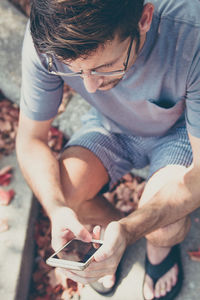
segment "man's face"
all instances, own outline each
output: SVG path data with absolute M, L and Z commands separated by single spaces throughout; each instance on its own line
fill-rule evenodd
M 98 76 L 89 74 L 92 71 L 103 72 L 107 72 L 119 70 L 124 70 L 124 63 L 127 58 L 127 53 L 130 43 L 130 37 L 121 43 L 117 37 L 113 41 L 107 42 L 104 46 L 100 46 L 96 51 L 85 58 L 79 58 L 73 61 L 65 62 L 73 72 L 78 72 L 82 70 L 84 75 L 82 76 L 86 90 L 90 93 L 94 93 L 98 90 L 105 91 L 110 89 L 117 85 L 120 80 L 122 79 L 123 75 L 105 77 L 107 76 Z M 133 64 L 135 44 L 134 42 L 130 54 L 130 58 L 128 68 Z

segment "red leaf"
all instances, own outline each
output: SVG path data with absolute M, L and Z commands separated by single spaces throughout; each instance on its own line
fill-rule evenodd
M 188 253 L 190 257 L 191 260 L 195 261 L 199 261 L 200 263 L 200 247 L 198 251 L 188 251 Z
M 73 292 L 74 291 L 77 291 L 78 290 L 78 286 L 77 282 L 74 281 L 69 278 L 67 278 L 67 284 L 68 288 L 71 288 Z
M 12 167 L 10 166 L 7 166 L 3 167 L 0 171 L 0 176 L 5 174 L 13 172 L 12 171 Z
M 0 205 L 8 205 L 12 199 L 14 197 L 15 193 L 13 189 L 8 190 L 8 191 L 1 189 L 0 190 Z
M 123 178 L 125 181 L 132 182 L 133 178 L 132 174 L 128 173 L 124 175 Z
M 0 175 L 0 185 L 3 185 L 4 186 L 9 184 L 12 177 L 12 174 L 6 173 L 7 174 Z

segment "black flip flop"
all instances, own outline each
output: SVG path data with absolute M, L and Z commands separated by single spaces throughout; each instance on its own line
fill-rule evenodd
M 97 281 L 94 282 L 89 284 L 95 291 L 102 295 L 106 295 L 112 292 L 116 289 L 120 276 L 121 270 L 121 264 L 119 264 L 115 274 L 115 281 L 114 285 L 110 288 L 106 288 L 101 282 Z
M 152 300 L 172 300 L 177 296 L 181 289 L 183 281 L 183 270 L 181 260 L 181 256 L 180 249 L 179 245 L 174 245 L 171 249 L 169 253 L 165 259 L 159 264 L 155 265 L 151 264 L 146 254 L 145 263 L 145 267 L 146 273 L 150 276 L 153 281 L 155 287 L 156 282 L 165 274 L 176 264 L 178 265 L 178 276 L 176 286 L 172 287 L 171 291 L 166 294 L 166 295 L 159 298 L 155 298 Z

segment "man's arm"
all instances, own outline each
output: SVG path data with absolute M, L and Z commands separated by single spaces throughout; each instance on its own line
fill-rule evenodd
M 16 147 L 18 159 L 21 168 L 24 176 L 29 185 L 41 203 L 44 207 L 49 216 L 54 209 L 54 208 L 65 203 L 60 184 L 59 170 L 58 163 L 47 144 L 48 132 L 51 125 L 52 120 L 44 121 L 34 121 L 29 119 L 22 113 L 20 113 L 19 125 L 16 143 Z
M 132 243 L 151 232 L 155 231 L 157 229 L 176 222 L 177 221 L 187 215 L 200 206 L 200 191 L 199 187 L 200 177 L 200 157 L 199 153 L 200 145 L 200 139 L 190 136 L 190 140 L 192 147 L 194 157 L 192 166 L 181 173 L 183 176 L 174 176 L 173 179 L 163 186 L 148 202 L 128 216 L 116 222 L 112 222 L 106 227 L 104 238 L 104 245 L 94 254 L 95 261 L 91 263 L 87 269 L 83 271 L 67 271 L 66 275 L 72 279 L 85 283 L 92 282 L 97 279 L 108 274 L 114 274 L 118 264 L 124 252 L 127 245 Z
M 173 223 L 187 215 L 196 209 L 200 206 L 200 191 L 199 187 L 200 179 L 200 157 L 199 153 L 200 145 L 200 139 L 189 135 L 193 153 L 193 163 L 182 176 L 178 176 L 176 180 L 173 179 L 165 185 L 154 195 L 150 201 L 131 214 L 127 217 L 119 221 L 125 231 L 128 245 L 132 243 L 149 233 L 157 229 Z
M 62 190 L 60 179 L 60 173 L 58 161 L 55 158 L 47 144 L 48 133 L 52 120 L 44 121 L 34 121 L 28 118 L 22 113 L 20 113 L 19 125 L 16 143 L 16 147 L 18 159 L 23 175 L 36 196 L 46 211 L 52 223 L 52 243 L 57 248 L 61 246 L 62 241 L 66 243 L 67 237 L 62 234 L 66 229 L 66 236 L 69 230 L 76 236 L 84 240 L 90 240 L 91 237 L 87 230 L 80 224 L 74 212 L 69 208 L 67 206 Z M 73 234 L 69 234 L 70 239 Z

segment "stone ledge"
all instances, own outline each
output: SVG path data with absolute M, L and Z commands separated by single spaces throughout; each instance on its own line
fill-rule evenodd
M 36 206 L 31 191 L 28 187 L 23 178 L 17 163 L 16 155 L 14 154 L 7 156 L 0 160 L 0 168 L 10 164 L 13 168 L 13 179 L 9 187 L 14 189 L 16 194 L 11 203 L 7 206 L 0 206 L 0 218 L 8 218 L 9 230 L 0 234 L 0 300 L 23 300 L 27 299 L 29 285 L 32 269 L 33 249 L 34 245 L 33 228 L 33 222 L 35 219 L 36 211 Z

